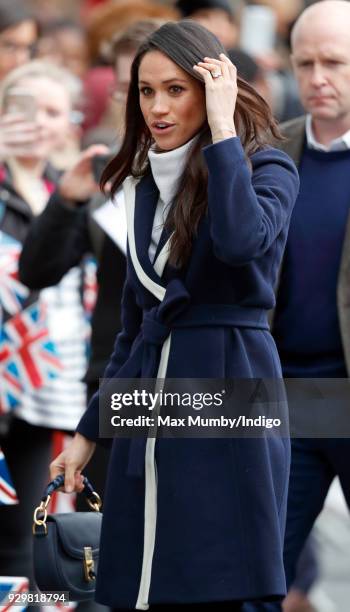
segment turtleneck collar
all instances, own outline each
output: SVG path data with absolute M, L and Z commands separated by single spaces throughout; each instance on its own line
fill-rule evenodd
M 182 174 L 186 164 L 188 152 L 197 137 L 197 135 L 180 147 L 170 151 L 158 152 L 152 146 L 148 152 L 148 156 L 150 163 L 153 177 L 160 194 L 160 198 L 165 205 L 170 204 L 176 192 L 178 182 Z

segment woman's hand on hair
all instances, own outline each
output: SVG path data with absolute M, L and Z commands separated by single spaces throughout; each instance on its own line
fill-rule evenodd
M 20 114 L 9 113 L 0 116 L 0 159 L 4 160 L 8 157 L 23 157 L 30 156 L 34 154 L 37 141 L 40 135 L 40 127 L 34 122 L 29 120 L 24 116 Z
M 98 155 L 104 155 L 110 153 L 109 149 L 104 145 L 93 145 L 83 151 L 73 166 L 63 174 L 60 180 L 58 188 L 58 192 L 64 199 L 72 204 L 87 201 L 100 190 L 99 186 L 94 175 L 92 163 L 92 159 Z
M 236 68 L 226 55 L 222 53 L 219 60 L 213 58 L 205 57 L 203 62 L 198 62 L 193 69 L 203 77 L 205 85 L 207 117 L 212 136 L 213 142 L 236 136 L 236 131 L 234 123 L 234 114 L 237 96 L 237 73 Z M 220 76 L 215 78 L 211 75 L 220 70 Z

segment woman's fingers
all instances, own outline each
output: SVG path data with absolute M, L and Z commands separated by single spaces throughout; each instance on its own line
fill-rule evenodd
M 237 79 L 237 68 L 225 54 L 220 54 L 220 58 L 221 57 L 224 64 L 227 65 L 227 66 L 232 77 L 233 78 Z
M 214 65 L 212 66 L 220 67 L 223 74 L 228 76 L 229 74 L 235 80 L 237 76 L 237 70 L 235 65 L 231 61 L 225 54 L 221 53 L 220 55 L 220 59 L 205 57 L 203 61 Z
M 211 66 L 210 68 L 207 68 L 211 71 L 215 71 L 220 70 L 221 75 L 225 77 L 229 77 L 230 75 L 227 64 L 224 62 L 220 60 L 218 60 L 214 58 L 205 57 L 203 63 L 201 62 L 202 66 L 204 64 Z
M 200 66 L 196 65 L 192 67 L 195 71 L 202 75 L 204 80 L 206 84 L 209 84 L 213 81 L 210 71 Z
M 225 78 L 231 79 L 236 81 L 237 75 L 236 67 L 224 53 L 220 54 L 220 59 L 215 58 L 205 57 L 203 62 L 198 62 L 198 64 L 194 67 L 199 73 L 201 68 L 202 70 L 201 74 L 205 77 L 205 72 L 210 75 L 211 78 L 215 80 L 216 79 L 215 74 L 219 70 L 221 75 Z
M 78 433 L 76 433 L 72 441 L 69 445 L 50 465 L 50 475 L 53 480 L 58 474 L 64 474 L 65 478 L 64 491 L 68 493 L 75 491 L 73 490 L 80 492 L 83 488 L 83 478 L 81 471 L 89 461 L 95 449 L 96 444 Z
M 65 472 L 65 482 L 64 484 L 65 492 L 69 493 L 74 491 L 75 489 L 76 480 L 76 476 L 81 475 L 79 474 L 81 473 L 76 470 L 77 467 L 75 463 L 67 462 L 66 461 Z
M 63 490 L 68 493 L 72 492 L 75 490 L 81 490 L 82 481 L 83 477 L 81 476 L 80 472 L 77 468 L 76 462 L 67 459 L 64 451 L 50 464 L 50 477 L 52 481 L 59 475 L 63 474 L 65 478 Z

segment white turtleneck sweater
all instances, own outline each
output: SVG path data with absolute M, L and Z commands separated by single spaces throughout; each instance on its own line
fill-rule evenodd
M 151 167 L 153 177 L 159 191 L 159 198 L 156 209 L 153 224 L 151 242 L 149 248 L 149 255 L 151 262 L 153 262 L 158 243 L 173 199 L 177 190 L 179 180 L 184 170 L 188 157 L 188 152 L 197 136 L 196 136 L 180 147 L 170 151 L 161 152 L 157 152 L 153 146 L 149 151 L 148 156 Z

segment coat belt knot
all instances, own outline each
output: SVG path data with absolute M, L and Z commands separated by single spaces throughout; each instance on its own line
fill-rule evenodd
M 161 346 L 164 342 L 168 336 L 170 332 L 170 328 L 166 325 L 157 320 L 157 308 L 155 307 L 145 313 L 143 320 L 142 329 L 143 338 L 145 343 Z

